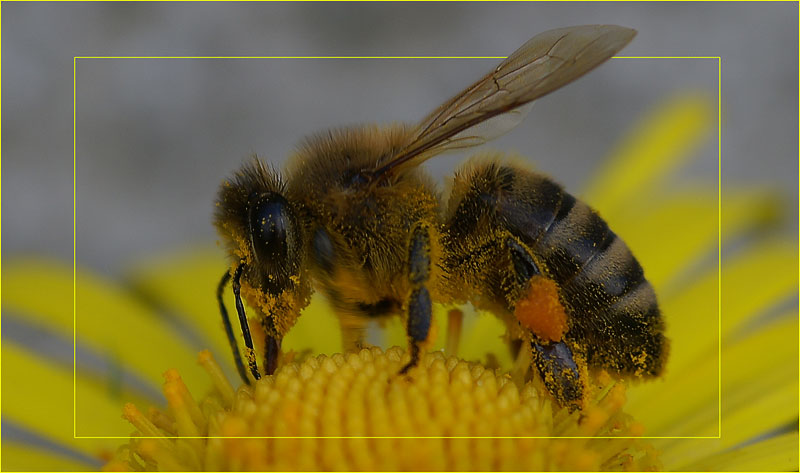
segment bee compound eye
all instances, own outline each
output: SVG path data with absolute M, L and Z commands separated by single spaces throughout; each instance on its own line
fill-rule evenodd
M 290 244 L 294 237 L 293 216 L 291 208 L 285 198 L 278 194 L 272 193 L 259 195 L 250 205 L 249 214 L 250 236 L 252 246 L 257 262 L 262 265 L 281 265 L 287 261 L 290 248 Z

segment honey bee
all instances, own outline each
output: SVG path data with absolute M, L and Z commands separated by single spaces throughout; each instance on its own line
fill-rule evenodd
M 405 315 L 411 357 L 401 374 L 415 366 L 429 333 L 432 303 L 467 303 L 491 311 L 507 323 L 510 338 L 524 349 L 553 398 L 574 410 L 583 406 L 589 368 L 603 368 L 623 376 L 651 377 L 661 374 L 668 345 L 655 293 L 629 249 L 596 212 L 544 175 L 500 161 L 500 154 L 475 160 L 456 172 L 447 204 L 420 164 L 446 151 L 477 146 L 517 125 L 532 101 L 567 84 L 606 61 L 633 39 L 635 30 L 608 24 L 560 28 L 536 35 L 484 77 L 436 109 L 416 126 L 367 126 L 327 131 L 307 139 L 291 158 L 283 175 L 254 158 L 220 186 L 214 222 L 227 247 L 231 263 L 217 288 L 220 309 L 239 373 L 244 381 L 261 378 L 243 300 L 256 312 L 266 337 L 263 373 L 270 375 L 276 368 L 281 341 L 317 289 L 327 295 L 341 322 L 346 350 L 362 345 L 368 320 L 397 313 Z M 231 281 L 247 359 L 245 368 L 223 301 L 224 286 Z

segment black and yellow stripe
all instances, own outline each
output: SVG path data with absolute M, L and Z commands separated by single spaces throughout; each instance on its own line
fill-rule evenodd
M 449 214 L 445 225 L 447 238 L 446 264 L 452 281 L 464 281 L 454 292 L 488 292 L 498 305 L 504 302 L 511 310 L 518 288 L 505 275 L 511 266 L 504 241 L 495 241 L 510 234 L 528 249 L 542 272 L 559 286 L 560 298 L 569 315 L 569 330 L 565 337 L 571 345 L 585 356 L 590 364 L 600 365 L 621 373 L 637 375 L 658 375 L 663 367 L 667 342 L 663 334 L 663 323 L 654 291 L 645 278 L 641 266 L 624 243 L 594 210 L 568 193 L 559 185 L 547 177 L 524 169 L 488 161 L 458 173 L 454 184 Z M 495 263 L 487 264 L 487 251 Z

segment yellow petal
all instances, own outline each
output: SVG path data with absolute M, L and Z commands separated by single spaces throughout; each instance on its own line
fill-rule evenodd
M 792 296 L 796 290 L 796 263 L 791 244 L 785 241 L 769 240 L 757 245 L 740 257 L 725 263 L 723 278 L 722 337 L 726 336 L 746 321 L 764 313 L 774 305 Z M 719 337 L 718 276 L 716 270 L 710 270 L 701 278 L 692 280 L 691 284 L 678 294 L 660 299 L 661 307 L 667 327 L 667 334 L 671 340 L 671 347 L 668 370 L 679 370 L 695 360 L 699 354 L 707 351 L 710 345 L 716 346 Z M 769 279 L 763 283 L 764 279 L 754 275 L 768 275 Z
M 193 351 L 209 348 L 217 358 L 228 362 L 226 367 L 232 368 L 230 349 L 224 330 L 216 297 L 217 286 L 228 266 L 224 259 L 222 250 L 215 248 L 210 250 L 192 250 L 144 262 L 136 266 L 130 273 L 129 279 L 138 292 L 160 310 L 167 312 L 179 322 L 182 330 L 195 340 Z M 228 304 L 228 313 L 232 314 L 234 327 L 238 326 L 235 310 Z M 225 293 L 227 303 L 233 297 L 229 284 Z M 236 373 L 230 369 L 228 373 Z
M 668 365 L 663 379 L 630 387 L 628 410 L 648 427 L 648 435 L 702 435 L 696 426 L 676 425 L 673 419 L 685 419 L 691 409 L 701 409 L 688 417 L 698 421 L 717 418 L 718 350 L 719 325 L 716 294 L 718 287 L 718 276 L 712 271 L 679 295 L 661 302 L 671 344 Z M 786 382 L 796 377 L 796 372 L 790 372 L 793 364 L 789 362 L 797 352 L 796 327 L 791 325 L 793 319 L 790 314 L 774 319 L 772 325 L 753 326 L 745 338 L 732 336 L 746 321 L 766 312 L 770 307 L 792 295 L 796 291 L 795 258 L 788 243 L 771 240 L 757 246 L 743 256 L 726 264 L 723 275 L 723 310 L 722 315 L 723 367 L 729 375 L 723 377 L 723 393 L 732 391 L 731 382 L 742 377 L 742 384 L 752 379 L 763 379 L 763 372 L 773 374 Z M 683 406 L 683 415 L 670 407 L 653 410 L 652 406 Z M 769 274 L 768 283 L 761 283 L 755 275 Z M 715 421 L 705 430 L 714 436 L 717 431 Z M 714 407 L 700 407 L 705 396 Z M 757 429 L 763 426 L 757 421 L 767 417 L 760 417 L 751 422 Z
M 284 350 L 302 351 L 311 349 L 316 354 L 331 354 L 343 352 L 341 332 L 338 320 L 334 314 L 333 310 L 322 295 L 315 295 L 298 320 L 296 324 L 285 337 L 282 346 Z
M 583 194 L 586 200 L 602 213 L 609 216 L 626 207 L 630 201 L 638 199 L 650 190 L 671 171 L 679 167 L 691 155 L 690 151 L 710 130 L 716 120 L 715 105 L 708 97 L 700 95 L 685 95 L 668 99 L 641 121 L 637 126 L 622 142 L 590 182 Z
M 160 307 L 165 309 L 180 320 L 182 327 L 196 332 L 196 339 L 206 345 L 196 349 L 209 348 L 233 374 L 231 349 L 225 334 L 216 296 L 217 286 L 228 266 L 222 250 L 215 248 L 188 250 L 171 257 L 143 263 L 132 272 L 132 279 L 137 289 Z M 342 350 L 339 323 L 323 296 L 316 295 L 282 342 L 283 351 L 293 350 L 299 352 L 310 349 L 317 353 L 336 353 Z M 229 284 L 224 293 L 224 300 L 235 329 L 235 333 L 240 334 L 231 290 Z M 240 348 L 244 344 L 239 340 Z
M 684 436 L 688 437 L 714 435 L 718 434 L 718 364 L 716 352 L 710 352 L 708 357 L 697 361 L 690 371 L 678 372 L 668 371 L 662 378 L 631 387 L 629 402 L 625 409 L 646 427 L 645 436 Z
M 780 304 L 797 295 L 797 270 L 798 266 L 797 251 L 797 244 L 786 240 L 767 240 L 746 253 L 733 264 L 726 266 L 723 276 L 723 300 L 722 304 L 723 314 L 723 335 L 728 334 L 740 329 L 756 316 L 762 315 L 776 304 Z
M 717 253 L 718 239 L 720 232 L 716 195 L 700 191 L 694 192 L 686 191 L 677 196 L 650 201 L 643 207 L 632 205 L 616 218 L 609 219 L 608 224 L 629 246 L 645 270 L 645 275 L 660 293 L 674 285 L 680 285 L 681 281 L 675 279 L 704 257 Z M 749 192 L 726 198 L 722 203 L 722 223 L 721 232 L 723 243 L 737 238 L 745 232 L 761 227 L 775 218 L 777 205 L 775 200 L 770 194 L 763 192 Z
M 798 350 L 797 330 L 798 326 L 795 314 L 757 331 L 753 335 L 731 344 L 723 353 L 723 432 L 727 442 L 734 444 L 796 420 L 798 415 L 798 391 L 797 368 L 791 361 L 796 361 Z
M 704 354 L 711 352 L 716 360 L 720 336 L 719 334 L 718 285 L 719 278 L 716 271 L 711 271 L 680 294 L 671 298 L 665 298 L 661 303 L 661 308 L 667 328 L 666 332 L 671 342 L 667 368 L 668 372 L 684 370 Z
M 85 462 L 68 454 L 61 454 L 45 449 L 8 441 L 4 439 L 2 446 L 2 470 L 7 471 L 88 471 L 97 469 L 100 463 L 99 461 Z
M 755 443 L 717 453 L 681 467 L 682 470 L 693 471 L 796 471 L 798 466 L 798 431 L 786 433 Z
M 459 354 L 462 358 L 487 363 L 487 355 L 492 354 L 501 367 L 510 368 L 512 363 L 511 353 L 505 336 L 507 329 L 504 323 L 492 313 L 484 311 L 476 311 L 477 317 L 468 329 L 462 333 Z
M 670 358 L 663 379 L 630 387 L 628 411 L 648 427 L 647 435 L 717 435 L 718 338 L 719 328 L 716 294 L 719 285 L 716 271 L 711 271 L 677 296 L 661 301 L 671 345 Z M 747 333 L 748 337 L 731 339 L 729 335 L 745 321 L 765 312 L 777 302 L 791 296 L 797 288 L 794 267 L 795 257 L 789 243 L 770 240 L 759 245 L 741 257 L 726 263 L 723 275 L 724 310 L 723 315 L 723 369 L 728 367 L 729 376 L 723 376 L 724 393 L 734 389 L 730 383 L 743 375 L 742 383 L 749 379 L 763 378 L 762 372 L 773 374 L 784 381 L 796 378 L 796 374 L 788 372 L 793 364 L 788 362 L 797 351 L 796 329 L 789 316 L 773 319 L 773 324 L 759 326 Z M 770 274 L 769 283 L 761 283 L 754 275 Z M 674 419 L 693 419 L 695 424 L 675 424 Z M 750 423 L 759 429 L 766 427 L 755 419 Z M 702 431 L 703 422 L 709 422 Z M 682 408 L 679 413 L 673 406 Z
M 723 343 L 722 362 L 723 403 L 722 422 L 726 447 L 779 426 L 797 416 L 797 393 L 796 366 L 788 362 L 797 354 L 797 321 L 788 315 L 734 343 Z M 631 388 L 629 392 L 629 403 L 626 409 L 648 428 L 646 435 L 687 436 L 716 436 L 718 432 L 718 358 L 716 349 L 709 346 L 706 352 L 698 353 L 696 358 L 682 367 L 668 370 L 663 379 Z
M 157 390 L 162 380 L 162 374 L 167 367 L 180 368 L 188 385 L 201 388 L 207 384 L 201 368 L 196 364 L 195 352 L 165 321 L 128 293 L 88 272 L 79 271 L 77 275 L 75 325 L 78 341 L 92 351 L 133 371 Z M 2 275 L 3 293 L 3 309 L 23 315 L 31 323 L 50 328 L 69 339 L 73 336 L 73 286 L 71 269 L 61 264 L 42 260 L 20 260 L 6 264 Z
M 110 452 L 116 443 L 114 439 L 75 439 L 73 427 L 73 378 L 71 372 L 33 354 L 13 343 L 5 342 L 2 347 L 3 369 L 3 417 L 55 443 L 72 448 L 92 457 L 96 457 L 104 451 Z M 107 385 L 79 376 L 74 386 L 77 400 L 76 421 L 77 435 L 93 435 L 120 436 L 129 435 L 131 428 L 120 416 L 120 404 L 123 399 L 146 401 L 130 393 L 109 393 Z

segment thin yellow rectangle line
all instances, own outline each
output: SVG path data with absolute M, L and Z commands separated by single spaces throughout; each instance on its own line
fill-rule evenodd
M 114 436 L 77 436 L 76 423 L 76 253 L 76 195 L 76 120 L 76 73 L 77 59 L 506 59 L 507 56 L 74 56 L 73 61 L 73 437 L 77 439 L 126 439 L 130 437 Z M 722 346 L 721 327 L 722 323 L 721 308 L 722 281 L 721 260 L 721 231 L 722 223 L 721 198 L 721 56 L 615 56 L 611 59 L 716 59 L 718 63 L 718 436 L 654 436 L 632 437 L 346 437 L 326 437 L 322 436 L 300 437 L 139 437 L 143 438 L 260 438 L 283 439 L 305 438 L 322 439 L 349 439 L 411 438 L 420 439 L 490 439 L 519 438 L 534 439 L 538 438 L 615 439 L 720 439 L 722 435 L 722 410 L 721 406 L 722 388 L 722 367 L 721 358 Z
M 76 388 L 77 384 L 76 379 L 77 368 L 76 365 L 76 342 L 77 338 L 76 329 L 76 272 L 77 263 L 76 254 L 76 155 L 76 73 L 77 59 L 73 57 L 73 246 L 73 272 L 72 276 L 73 280 L 73 368 L 73 436 L 77 434 L 76 420 L 77 414 L 76 404 L 77 394 Z
M 719 56 L 615 56 L 611 59 L 719 59 Z
M 565 436 L 561 437 L 527 436 L 136 436 L 136 439 L 257 439 L 612 439 L 616 440 L 627 439 L 639 440 L 644 439 L 719 439 L 719 436 L 695 436 L 691 437 L 673 436 L 644 436 L 640 437 L 624 436 Z M 128 440 L 132 437 L 124 436 L 80 436 L 75 439 L 117 439 Z
M 156 0 L 159 2 L 173 1 L 184 2 L 217 2 L 220 0 Z M 285 0 L 291 2 L 338 2 L 342 0 Z M 3 0 L 3 2 L 13 2 L 18 3 L 23 2 L 31 2 L 38 3 L 46 1 L 44 0 Z M 483 2 L 486 0 L 439 0 L 445 2 Z M 397 0 L 352 0 L 356 2 L 394 2 Z M 770 3 L 797 3 L 797 0 L 769 0 Z M 725 0 L 729 2 L 753 3 L 753 0 Z M 49 2 L 74 2 L 74 0 L 46 0 Z M 616 0 L 619 2 L 636 2 L 641 3 L 643 0 Z M 530 2 L 530 0 L 504 0 L 507 2 Z M 83 0 L 86 2 L 106 2 L 109 0 Z M 567 2 L 572 3 L 576 0 L 550 0 L 557 2 Z M 661 0 L 668 2 L 685 2 L 685 0 Z M 238 0 L 248 2 L 263 2 L 263 0 Z M 426 2 L 430 0 L 405 0 L 412 2 Z M 608 0 L 586 0 L 590 2 L 603 2 Z M 721 2 L 722 0 L 713 0 Z
M 76 56 L 77 59 L 505 59 L 505 56 Z
M 0 340 L 2 340 L 2 323 L 1 321 L 2 317 L 0 317 Z M 1 138 L 2 134 L 0 132 L 0 158 L 1 158 L 2 152 L 1 153 L 2 147 Z M 2 399 L 1 393 L 0 395 L 0 412 L 2 412 Z M 2 378 L 0 375 L 0 393 L 2 392 Z M 2 110 L 2 104 L 1 93 L 0 96 L 0 111 Z M 0 284 L 0 301 L 2 300 L 2 296 L 1 283 Z M 2 438 L 2 426 L 0 422 L 0 438 Z M 2 24 L 2 19 L 1 8 L 0 11 L 0 24 Z M 0 256 L 0 274 L 2 273 L 1 264 L 2 259 Z M 0 123 L 2 123 L 2 113 L 0 112 Z M 0 67 L 0 79 L 2 76 L 1 65 Z M 0 39 L 0 52 L 2 49 L 2 44 Z M 0 90 L 2 90 L 1 79 L 0 80 Z M 0 229 L 0 241 L 2 233 L 1 228 Z M 0 189 L 2 180 L 0 175 Z M 1 240 L 0 242 L 0 248 L 2 248 Z M 1 359 L 0 361 L 0 366 L 2 366 Z M 0 220 L 0 228 L 1 226 L 1 218 Z M 0 196 L 3 194 L 0 191 Z M 2 167 L 0 165 L 0 170 Z M 0 354 L 2 351 L 0 349 Z M 2 160 L 0 159 L 0 163 Z M 0 197 L 0 201 L 2 200 Z
M 721 199 L 721 157 L 722 153 L 721 148 L 721 56 L 718 61 L 718 435 L 721 439 L 722 429 L 722 411 L 721 407 L 722 387 L 722 362 L 721 364 L 722 342 L 721 332 L 722 320 L 721 310 L 722 304 L 722 281 L 721 258 L 721 244 L 722 238 L 721 234 L 722 222 Z
M 75 56 L 74 59 L 506 59 L 506 56 Z M 610 59 L 719 59 L 719 56 L 614 56 Z

